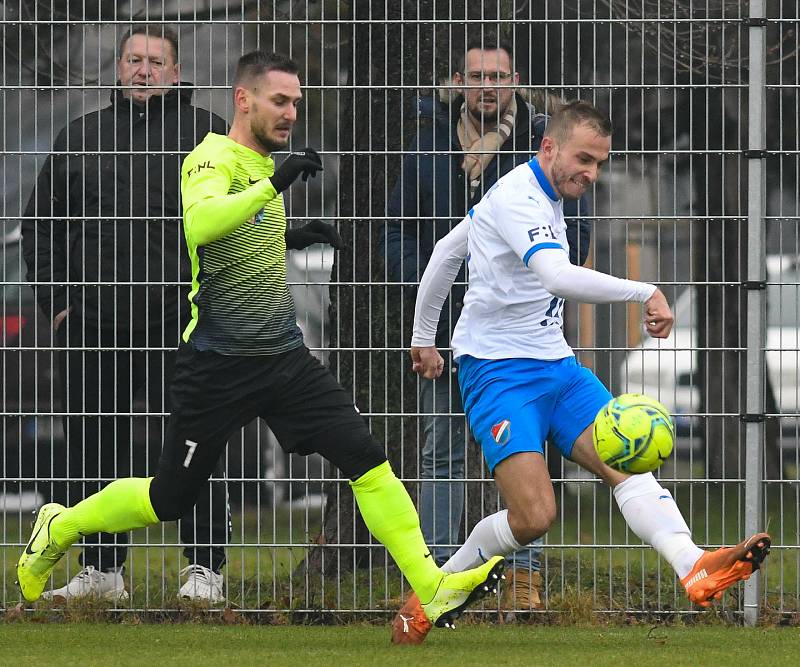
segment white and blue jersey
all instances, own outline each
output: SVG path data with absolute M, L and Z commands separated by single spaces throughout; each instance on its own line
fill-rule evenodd
M 517 452 L 543 452 L 543 443 L 547 438 L 568 458 L 576 441 L 612 396 L 596 376 L 578 363 L 562 332 L 564 297 L 597 303 L 616 301 L 644 301 L 652 295 L 656 286 L 618 278 L 570 264 L 562 205 L 536 158 L 510 172 L 496 183 L 463 221 L 437 244 L 419 287 L 412 345 L 422 347 L 433 345 L 441 308 L 465 256 L 468 262 L 468 289 L 452 343 L 458 366 L 464 407 L 473 436 L 480 443 L 490 470 Z
M 470 212 L 468 248 L 469 287 L 452 342 L 455 356 L 468 355 L 481 359 L 530 358 L 545 360 L 559 359 L 574 355 L 562 332 L 564 300 L 549 293 L 527 265 L 533 254 L 543 248 L 562 249 L 568 258 L 569 250 L 562 204 L 535 159 L 514 169 L 496 183 Z
M 535 158 L 504 176 L 470 212 L 468 243 L 469 287 L 452 342 L 459 365 L 459 380 L 470 427 L 492 472 L 499 462 L 518 452 L 543 452 L 544 441 L 548 438 L 569 458 L 574 442 L 611 396 L 596 376 L 578 363 L 562 332 L 564 300 L 548 292 L 528 265 L 533 254 L 542 249 L 560 249 L 569 254 L 562 204 Z

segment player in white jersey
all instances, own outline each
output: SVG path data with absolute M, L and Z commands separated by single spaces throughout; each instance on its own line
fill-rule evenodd
M 769 552 L 770 535 L 760 532 L 736 546 L 708 552 L 696 546 L 674 500 L 651 473 L 630 475 L 613 470 L 598 459 L 590 430 L 596 413 L 612 396 L 593 373 L 578 363 L 562 332 L 564 298 L 593 303 L 643 301 L 646 331 L 653 337 L 665 338 L 674 323 L 666 298 L 655 285 L 622 279 L 570 264 L 561 200 L 579 197 L 594 183 L 611 150 L 611 121 L 588 102 L 569 103 L 551 117 L 537 157 L 510 172 L 495 185 L 454 230 L 437 244 L 418 291 L 411 353 L 414 371 L 428 378 L 439 377 L 443 364 L 433 343 L 440 310 L 464 257 L 468 262 L 469 286 L 452 342 L 468 420 L 508 509 L 485 518 L 476 526 L 461 548 L 443 568 L 449 571 L 466 569 L 493 555 L 508 555 L 546 532 L 557 515 L 555 497 L 542 449 L 547 438 L 566 456 L 608 483 L 630 528 L 644 541 L 650 543 L 675 569 L 692 601 L 706 607 L 734 582 L 748 578 Z

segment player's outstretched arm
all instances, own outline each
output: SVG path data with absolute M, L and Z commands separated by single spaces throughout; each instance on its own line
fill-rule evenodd
M 545 289 L 555 296 L 590 303 L 606 303 L 626 301 L 638 301 L 644 303 L 644 324 L 649 335 L 656 338 L 667 338 L 675 321 L 664 294 L 654 285 L 615 277 L 607 274 L 571 264 L 561 249 L 544 248 L 534 253 L 529 260 L 529 266 L 538 276 Z
M 583 267 L 576 266 L 570 263 L 567 254 L 563 249 L 545 248 L 535 251 L 528 261 L 528 267 L 536 273 L 543 287 L 554 296 L 586 303 L 608 303 L 630 301 L 644 302 L 651 298 L 657 288 L 651 284 L 619 278 L 608 274 Z

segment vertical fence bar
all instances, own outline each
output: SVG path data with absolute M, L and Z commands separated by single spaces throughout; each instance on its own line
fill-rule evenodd
M 701 545 L 728 544 L 766 527 L 764 518 L 781 509 L 772 531 L 778 552 L 763 573 L 745 583 L 743 599 L 730 593 L 723 604 L 753 626 L 764 612 L 797 613 L 800 570 L 797 427 L 797 339 L 769 342 L 767 312 L 783 305 L 763 288 L 766 280 L 797 303 L 796 266 L 768 275 L 775 253 L 798 256 L 797 104 L 796 3 L 783 3 L 766 30 L 767 0 L 737 3 L 726 0 L 606 0 L 528 3 L 523 0 L 364 2 L 365 14 L 356 20 L 345 3 L 234 0 L 120 3 L 97 14 L 86 1 L 13 0 L 0 3 L 7 41 L 0 56 L 0 164 L 7 165 L 0 176 L 0 359 L 5 383 L 0 391 L 0 534 L 0 605 L 7 607 L 20 601 L 14 581 L 16 559 L 29 534 L 28 493 L 41 505 L 57 482 L 96 485 L 101 479 L 86 468 L 68 480 L 54 468 L 54 451 L 81 458 L 84 439 L 65 434 L 60 423 L 70 408 L 57 402 L 57 357 L 65 351 L 35 329 L 49 330 L 52 313 L 37 312 L 31 287 L 53 287 L 54 280 L 27 284 L 18 228 L 32 186 L 58 132 L 73 119 L 106 106 L 113 90 L 117 40 L 137 16 L 154 28 L 164 22 L 179 26 L 185 71 L 205 107 L 230 119 L 230 75 L 240 54 L 258 46 L 300 58 L 306 102 L 293 140 L 324 149 L 326 173 L 286 199 L 292 225 L 320 217 L 333 222 L 352 214 L 341 206 L 349 190 L 365 186 L 340 178 L 349 155 L 371 161 L 375 185 L 367 208 L 351 212 L 358 225 L 369 228 L 390 217 L 375 203 L 388 197 L 399 175 L 387 168 L 423 151 L 391 145 L 395 121 L 405 142 L 422 128 L 410 101 L 456 87 L 451 80 L 466 28 L 510 30 L 532 84 L 567 98 L 580 96 L 610 110 L 618 126 L 610 168 L 593 196 L 594 256 L 597 267 L 620 276 L 641 262 L 647 276 L 676 291 L 677 300 L 692 305 L 702 290 L 720 290 L 721 282 L 681 271 L 696 253 L 709 266 L 714 240 L 677 231 L 690 216 L 692 183 L 706 206 L 697 223 L 707 230 L 720 219 L 731 235 L 743 214 L 737 207 L 708 212 L 717 181 L 741 183 L 738 170 L 702 169 L 698 160 L 719 147 L 696 139 L 718 125 L 730 134 L 740 129 L 714 100 L 716 80 L 687 71 L 679 57 L 723 68 L 721 87 L 738 111 L 747 87 L 747 145 L 732 142 L 718 150 L 743 152 L 737 168 L 747 168 L 747 244 L 735 253 L 746 253 L 746 270 L 735 278 L 746 291 L 747 330 L 733 351 L 744 358 L 746 402 L 728 410 L 700 410 L 691 396 L 698 365 L 678 358 L 705 350 L 696 338 L 650 348 L 625 332 L 640 333 L 625 311 L 588 307 L 580 311 L 581 352 L 615 392 L 656 387 L 686 426 L 672 460 L 661 470 Z M 386 616 L 403 584 L 376 542 L 369 547 L 372 569 L 352 567 L 365 541 L 347 533 L 353 516 L 330 513 L 338 536 L 322 550 L 320 571 L 298 567 L 326 517 L 311 487 L 338 494 L 340 478 L 312 461 L 286 457 L 265 425 L 249 425 L 229 443 L 230 483 L 238 485 L 234 537 L 228 545 L 227 597 L 241 612 L 255 615 L 343 612 Z M 548 613 L 569 612 L 573 594 L 589 596 L 594 613 L 693 615 L 679 583 L 649 549 L 630 539 L 611 496 L 566 462 L 552 467 L 562 515 L 548 536 L 542 571 Z M 289 279 L 309 346 L 324 356 L 383 355 L 386 380 L 375 374 L 377 363 L 345 383 L 350 391 L 368 384 L 363 414 L 397 439 L 406 482 L 420 483 L 421 418 L 446 415 L 446 410 L 419 405 L 417 387 L 403 393 L 404 347 L 390 312 L 368 311 L 369 349 L 338 339 L 361 325 L 347 306 L 329 322 L 325 294 L 362 290 L 362 280 L 346 277 L 339 263 L 329 286 L 331 256 L 310 250 L 292 254 Z M 133 598 L 121 611 L 176 611 L 182 546 L 173 524 L 134 534 L 125 575 Z M 709 472 L 697 425 L 741 414 L 745 422 L 731 450 L 746 470 L 721 480 Z M 477 460 L 462 478 L 451 469 L 444 486 L 467 488 L 472 522 L 491 512 L 493 486 Z M 164 407 L 130 402 L 101 417 L 132 422 L 125 437 L 144 449 L 162 446 L 139 422 L 164 418 Z M 359 57 L 354 35 L 366 22 L 374 60 L 388 71 L 357 82 L 345 78 L 349 59 Z M 388 113 L 377 117 L 371 105 L 359 110 L 369 141 L 358 145 L 342 115 L 348 94 L 382 99 Z M 765 386 L 767 358 L 778 352 L 794 375 L 772 383 L 780 401 L 773 412 Z M 88 143 L 77 145 L 72 161 L 125 160 L 131 155 L 123 146 L 96 152 Z M 781 422 L 782 464 L 774 480 L 765 414 Z M 103 353 L 175 351 L 150 337 L 144 342 L 103 343 Z M 675 324 L 696 332 L 708 325 L 710 298 L 698 320 L 691 308 Z M 53 587 L 61 587 L 77 570 L 76 548 L 55 573 Z M 370 272 L 364 294 L 401 294 L 385 274 L 383 285 Z M 102 415 L 80 404 L 68 416 L 85 427 Z M 742 48 L 715 62 L 713 34 Z M 420 209 L 404 211 L 399 220 L 421 233 Z M 70 382 L 90 382 L 79 359 L 68 369 Z M 120 199 L 120 215 L 138 226 L 150 218 L 137 215 Z M 394 34 L 405 58 L 390 78 Z M 70 290 L 98 290 L 101 281 L 75 280 Z M 424 33 L 425 11 L 437 17 L 440 32 Z M 115 388 L 123 398 L 133 384 L 122 370 Z M 99 351 L 80 339 L 72 350 L 85 356 Z M 766 145 L 780 173 L 767 179 Z M 765 128 L 776 116 L 780 116 L 777 145 Z M 643 237 L 641 260 L 623 251 Z M 366 252 L 353 262 L 372 267 L 380 258 Z M 777 216 L 766 217 L 766 207 L 778 194 Z M 408 313 L 400 312 L 400 332 L 410 332 Z M 437 157 L 449 159 L 458 151 L 436 147 Z M 403 108 L 389 107 L 397 85 Z M 374 347 L 382 318 L 384 348 Z M 27 327 L 24 342 L 9 326 Z M 695 110 L 699 103 L 708 107 L 703 118 Z M 151 276 L 151 288 L 168 284 Z M 540 111 L 553 112 L 545 96 Z
M 765 354 L 766 334 L 765 326 L 766 310 L 764 282 L 765 278 L 765 195 L 764 154 L 766 135 L 764 122 L 766 69 L 765 62 L 765 22 L 758 20 L 764 17 L 764 1 L 754 0 L 750 4 L 749 25 L 748 118 L 748 151 L 744 156 L 748 158 L 747 263 L 747 312 L 746 365 L 747 369 L 746 400 L 747 420 L 745 426 L 745 534 L 749 535 L 761 530 L 764 432 L 764 411 L 763 380 L 766 376 Z M 744 620 L 747 625 L 754 625 L 758 619 L 760 592 L 760 577 L 756 576 L 745 582 L 744 601 Z

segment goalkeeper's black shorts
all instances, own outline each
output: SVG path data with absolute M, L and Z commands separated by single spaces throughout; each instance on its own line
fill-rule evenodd
M 172 411 L 169 420 L 159 467 L 163 470 L 181 470 L 192 477 L 205 478 L 210 476 L 231 435 L 257 417 L 264 419 L 285 451 L 304 455 L 318 453 L 335 465 L 348 478 L 358 477 L 386 460 L 384 450 L 371 434 L 364 419 L 358 412 L 352 400 L 329 371 L 303 346 L 278 355 L 234 356 L 195 350 L 190 343 L 183 343 L 178 350 L 170 395 Z

